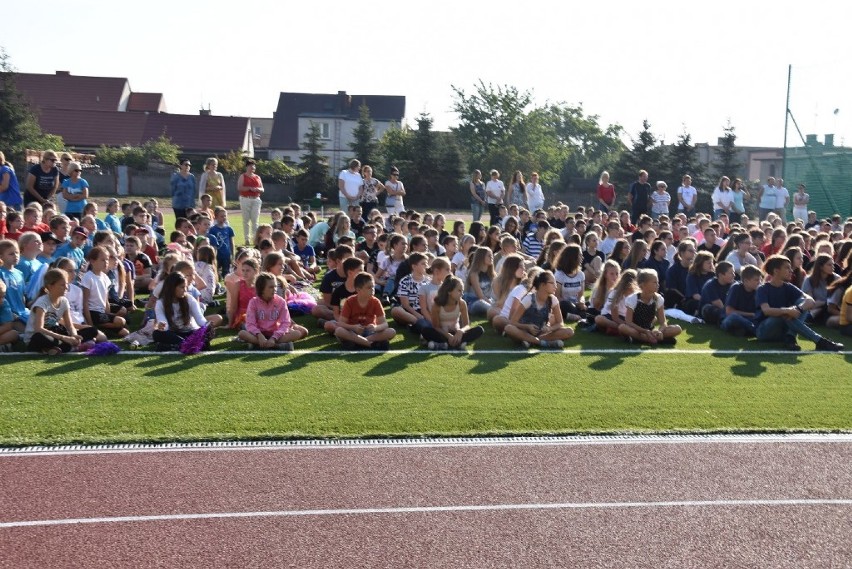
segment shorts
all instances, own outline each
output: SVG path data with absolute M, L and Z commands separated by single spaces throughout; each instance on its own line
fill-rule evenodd
M 95 311 L 90 310 L 91 319 L 93 324 L 95 325 L 113 323 L 116 317 L 115 313 L 106 313 Z

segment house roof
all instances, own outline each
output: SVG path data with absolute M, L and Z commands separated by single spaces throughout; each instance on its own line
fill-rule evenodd
M 120 111 L 122 100 L 129 91 L 129 85 L 126 78 L 95 77 L 75 76 L 63 71 L 57 71 L 56 74 L 15 73 L 15 83 L 17 90 L 29 98 L 34 108 L 41 109 L 68 109 L 94 111 Z
M 38 117 L 43 131 L 62 136 L 67 145 L 80 148 L 95 148 L 101 145 L 113 146 L 132 145 L 136 146 L 165 134 L 185 152 L 225 153 L 234 150 L 243 150 L 250 125 L 250 119 L 245 117 L 234 117 L 168 114 L 164 113 L 132 113 L 112 111 L 85 111 L 50 109 L 43 109 Z
M 127 111 L 150 112 L 166 112 L 165 101 L 162 93 L 144 93 L 132 92 L 127 105 Z
M 394 121 L 401 122 L 405 113 L 405 96 L 365 95 L 347 95 L 345 91 L 341 91 L 336 94 L 318 94 L 281 92 L 274 120 L 269 146 L 275 149 L 291 149 L 300 147 L 298 128 L 298 118 L 315 117 L 341 118 L 358 121 L 359 116 L 359 106 L 366 104 L 374 121 Z

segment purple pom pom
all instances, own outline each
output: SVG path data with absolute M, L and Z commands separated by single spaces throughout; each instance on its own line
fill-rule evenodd
M 181 343 L 180 348 L 181 353 L 189 355 L 198 353 L 205 349 L 209 342 L 213 334 L 212 328 L 208 325 L 196 330 L 191 334 Z
M 89 356 L 103 356 L 112 355 L 120 352 L 121 350 L 119 346 L 111 342 L 103 342 L 97 344 L 89 350 L 84 353 Z

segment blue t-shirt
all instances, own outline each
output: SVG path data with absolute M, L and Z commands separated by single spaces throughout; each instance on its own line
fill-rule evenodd
M 639 262 L 639 268 L 647 268 L 655 270 L 658 276 L 659 286 L 659 291 L 661 292 L 665 291 L 667 274 L 670 267 L 670 264 L 668 260 L 664 258 L 662 260 L 658 261 L 652 257 Z
M 37 259 L 29 259 L 21 258 L 19 262 L 15 267 L 22 273 L 25 283 L 29 283 L 34 273 L 36 273 L 43 264 L 42 262 Z
M 8 301 L 4 297 L 4 299 L 0 305 L 0 324 L 4 324 L 15 321 L 15 319 Z
M 312 246 L 307 243 L 304 249 L 299 249 L 297 245 L 293 247 L 293 251 L 302 261 L 303 266 L 308 267 L 311 257 L 315 257 L 315 252 Z
M 210 242 L 217 252 L 217 260 L 223 260 L 227 259 L 229 263 L 232 253 L 231 248 L 232 239 L 235 235 L 234 230 L 228 225 L 221 226 L 217 225 L 211 225 L 207 235 Z
M 179 209 L 185 209 L 195 206 L 196 188 L 197 187 L 194 175 L 190 174 L 185 178 L 178 173 L 173 173 L 170 183 L 173 207 Z
M 83 248 L 77 247 L 73 247 L 70 241 L 68 241 L 57 247 L 54 257 L 56 259 L 63 257 L 67 257 L 74 261 L 78 273 L 79 272 L 85 260 L 85 253 Z
M 12 168 L 7 164 L 3 164 L 0 168 L 0 179 L 1 181 L 3 176 L 8 174 L 9 178 L 9 184 L 5 192 L 0 193 L 0 200 L 13 209 L 19 209 L 23 202 L 18 180 L 16 175 Z
M 705 283 L 715 276 L 712 272 L 700 275 L 696 274 L 688 274 L 686 280 L 686 286 L 685 297 L 691 298 L 696 294 L 700 294 Z
M 24 291 L 25 285 L 22 273 L 16 268 L 9 269 L 5 267 L 0 267 L 0 276 L 7 286 L 5 301 L 8 305 L 14 318 L 26 323 L 28 319 L 30 311 L 26 307 L 24 297 Z
M 723 285 L 719 283 L 718 278 L 713 277 L 705 283 L 701 290 L 701 295 L 700 308 L 717 300 L 724 302 L 726 299 L 732 285 Z
M 104 219 L 104 223 L 107 229 L 111 231 L 120 235 L 122 232 L 121 222 L 117 216 L 113 214 L 107 214 Z
M 781 286 L 776 287 L 769 283 L 765 283 L 757 288 L 755 301 L 757 307 L 755 321 L 759 322 L 767 318 L 761 311 L 761 306 L 765 303 L 772 308 L 785 308 L 797 305 L 802 300 L 804 293 L 799 288 L 792 284 L 784 282 Z
M 756 302 L 755 304 L 756 291 L 747 291 L 741 282 L 736 282 L 731 287 L 726 298 L 725 305 L 730 307 L 738 311 L 752 313 L 756 313 Z
M 74 182 L 69 178 L 66 178 L 61 184 L 62 189 L 68 192 L 68 194 L 75 195 L 81 194 L 90 187 L 87 181 L 81 178 Z M 68 200 L 67 203 L 65 213 L 82 214 L 87 203 L 87 200 L 83 199 L 84 200 L 74 201 Z
M 672 265 L 667 271 L 665 280 L 667 289 L 675 289 L 685 295 L 686 293 L 687 285 L 688 267 L 684 267 L 681 263 L 676 261 Z

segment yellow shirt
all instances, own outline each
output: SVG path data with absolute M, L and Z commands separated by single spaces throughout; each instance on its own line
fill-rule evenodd
M 845 326 L 851 323 L 850 322 L 847 315 L 852 304 L 852 286 L 850 286 L 845 292 L 843 296 L 840 308 L 840 312 L 839 321 L 840 326 Z

